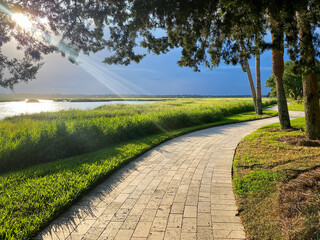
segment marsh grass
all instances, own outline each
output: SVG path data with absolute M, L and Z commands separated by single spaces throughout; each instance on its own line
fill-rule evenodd
M 147 98 L 57 98 L 53 99 L 54 101 L 59 102 L 101 102 L 118 101 L 160 101 L 171 100 L 175 98 L 149 98 L 145 97 Z
M 163 132 L 169 132 L 177 129 L 221 121 L 224 117 L 239 113 L 246 112 L 253 110 L 253 106 L 250 99 L 180 99 L 178 100 L 163 101 L 148 104 L 136 105 L 119 104 L 102 106 L 92 110 L 76 110 L 62 111 L 54 113 L 42 113 L 11 117 L 0 122 L 0 173 L 24 168 L 33 165 L 57 160 L 63 158 L 79 155 L 85 153 L 94 151 L 110 145 L 141 138 Z M 266 106 L 274 103 L 273 99 L 264 102 Z
M 6 102 L 21 101 L 25 101 L 25 99 L 19 98 L 0 98 L 0 102 Z
M 233 176 L 234 190 L 237 196 L 237 202 L 240 210 L 240 214 L 246 230 L 248 239 L 316 239 L 317 231 L 318 233 L 320 208 L 318 205 L 320 201 L 318 197 L 320 192 L 319 187 L 313 184 L 320 179 L 319 171 L 313 173 L 311 171 L 320 167 L 320 149 L 318 145 L 314 144 L 305 143 L 304 131 L 305 127 L 304 118 L 301 118 L 291 121 L 293 128 L 291 131 L 281 131 L 279 124 L 273 124 L 262 128 L 249 135 L 241 141 L 237 149 L 233 164 Z M 303 176 L 299 175 L 310 172 L 311 173 Z M 298 140 L 302 138 L 302 142 Z M 308 180 L 308 176 L 312 176 Z
M 270 111 L 266 111 L 264 116 L 259 116 L 251 112 L 224 117 L 221 121 L 170 131 L 160 133 L 111 145 L 98 151 L 34 166 L 21 170 L 13 171 L 0 175 L 0 239 L 27 239 L 31 238 L 42 229 L 48 225 L 51 221 L 65 210 L 69 206 L 94 186 L 101 182 L 113 172 L 128 162 L 137 157 L 151 148 L 169 139 L 186 133 L 205 128 L 226 124 L 258 119 L 267 117 L 274 116 L 276 112 Z

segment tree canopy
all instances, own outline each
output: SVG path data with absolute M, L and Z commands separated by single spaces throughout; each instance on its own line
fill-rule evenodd
M 118 18 L 114 18 L 114 22 L 115 26 L 111 28 L 108 44 L 109 49 L 114 51 L 114 55 L 105 59 L 105 62 L 109 64 L 128 64 L 133 61 L 138 63 L 144 55 L 136 53 L 135 48 L 140 46 L 145 48 L 150 52 L 157 54 L 167 53 L 172 48 L 181 48 L 181 58 L 178 62 L 179 66 L 186 66 L 198 71 L 200 66 L 202 65 L 211 69 L 219 65 L 222 59 L 229 64 L 237 64 L 254 52 L 252 41 L 257 37 L 263 39 L 261 36 L 266 34 L 265 28 L 266 20 L 261 16 L 265 13 L 261 9 L 255 8 L 251 8 L 246 4 L 235 1 L 221 1 L 217 0 L 211 1 L 206 0 L 204 1 L 197 0 L 191 1 L 162 1 L 158 0 L 146 1 L 132 1 L 130 4 L 122 0 L 123 4 L 123 9 L 119 9 L 119 15 L 127 17 Z
M 73 60 L 73 55 L 80 51 L 86 53 L 98 51 L 104 48 L 105 42 L 103 39 L 103 22 L 95 21 L 95 25 L 90 22 L 108 8 L 102 7 L 100 1 L 94 0 L 84 1 L 54 0 L 48 1 L 44 0 L 30 1 L 24 0 L 20 1 L 6 0 L 0 0 L 0 86 L 12 88 L 14 84 L 24 81 L 33 80 L 40 66 L 43 55 L 55 52 L 61 52 L 62 55 L 68 55 L 71 61 Z M 23 53 L 16 57 L 5 55 L 3 51 L 4 46 L 8 43 L 15 42 L 17 49 Z
M 24 31 L 12 18 L 12 14 L 21 12 L 31 20 L 36 29 L 45 35 L 61 39 L 66 46 L 70 46 L 74 51 L 95 52 L 106 48 L 114 54 L 104 59 L 106 64 L 122 64 L 126 65 L 132 62 L 139 62 L 145 55 L 138 50 L 140 46 L 156 54 L 166 53 L 173 48 L 181 48 L 181 58 L 178 63 L 181 66 L 192 67 L 195 71 L 199 71 L 199 66 L 205 66 L 211 69 L 219 65 L 222 60 L 229 64 L 243 63 L 244 59 L 250 58 L 258 49 L 262 51 L 272 46 L 264 41 L 264 37 L 269 26 L 269 16 L 276 18 L 285 31 L 291 57 L 297 59 L 299 55 L 298 32 L 295 11 L 304 6 L 309 5 L 316 10 L 308 12 L 308 18 L 315 28 L 319 23 L 319 3 L 315 0 L 291 1 L 261 0 L 257 1 L 245 0 L 238 1 L 222 0 L 197 0 L 189 1 L 175 0 L 171 1 L 155 0 L 114 1 L 82 0 L 73 1 L 67 0 L 47 0 L 27 1 L 0 0 L 0 17 L 0 49 L 13 38 L 18 42 L 18 48 L 24 50 L 24 59 L 11 58 L 1 53 L 1 86 L 12 86 L 24 78 L 28 80 L 34 77 L 40 61 L 43 54 L 59 51 L 57 44 L 53 44 L 53 39 L 35 37 L 35 31 Z M 320 45 L 320 40 L 316 37 L 314 42 L 316 47 Z M 259 48 L 252 43 L 259 38 Z M 4 77 L 7 72 L 11 73 L 12 78 Z M 46 24 L 41 23 L 43 19 L 47 20 Z
M 79 0 L 75 1 L 65 0 L 55 0 L 51 1 L 39 0 L 30 5 L 30 1 L 24 0 L 18 2 L 11 0 L 0 0 L 0 17 L 0 50 L 7 43 L 13 39 L 17 42 L 17 48 L 24 51 L 24 57 L 19 59 L 6 56 L 0 51 L 0 72 L 1 79 L 0 85 L 4 87 L 10 87 L 21 81 L 28 81 L 34 78 L 39 67 L 42 56 L 59 50 L 63 55 L 71 51 L 65 51 L 65 46 L 70 46 L 74 52 L 81 51 L 85 53 L 100 51 L 105 47 L 114 53 L 105 59 L 106 64 L 128 64 L 133 61 L 138 63 L 145 55 L 138 52 L 136 47 L 143 47 L 156 54 L 165 53 L 174 48 L 182 48 L 179 65 L 191 67 L 197 72 L 200 65 L 212 68 L 218 65 L 222 59 L 229 63 L 235 64 L 247 57 L 252 51 L 251 40 L 257 35 L 252 32 L 263 30 L 264 20 L 244 4 L 232 4 L 228 1 L 215 0 L 173 1 L 162 1 L 158 0 L 144 1 L 117 1 Z M 33 28 L 26 31 L 11 17 L 18 13 L 23 13 L 33 23 Z M 253 19 L 247 19 L 250 14 L 255 18 L 255 25 L 249 24 Z M 159 34 L 159 30 L 164 30 L 163 34 Z M 241 44 L 235 40 L 242 39 Z M 42 36 L 37 36 L 40 31 Z M 56 39 L 62 42 L 56 43 Z M 42 23 L 45 18 L 46 24 Z M 246 50 L 241 49 L 242 45 Z

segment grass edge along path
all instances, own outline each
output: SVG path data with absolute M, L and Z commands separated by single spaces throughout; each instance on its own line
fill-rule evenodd
M 271 111 L 265 111 L 265 115 L 260 116 L 256 115 L 252 112 L 238 114 L 226 117 L 221 121 L 193 127 L 184 128 L 169 132 L 158 134 L 116 145 L 108 147 L 98 151 L 31 167 L 24 170 L 16 171 L 0 175 L 0 239 L 27 239 L 32 237 L 47 226 L 50 222 L 62 213 L 73 203 L 95 186 L 102 182 L 108 176 L 125 164 L 136 158 L 152 148 L 162 143 L 175 137 L 195 131 L 211 127 L 275 116 L 277 112 Z
M 319 229 L 320 225 L 318 217 L 320 213 L 319 194 L 319 189 L 315 189 L 320 178 L 319 174 L 316 176 L 313 169 L 320 170 L 320 141 L 317 146 L 309 146 L 296 144 L 292 144 L 292 141 L 305 141 L 304 132 L 305 125 L 304 118 L 300 118 L 291 121 L 293 129 L 288 131 L 281 131 L 279 123 L 268 125 L 261 128 L 244 138 L 237 147 L 233 163 L 233 185 L 240 216 L 246 232 L 248 239 L 317 239 L 316 235 L 319 234 Z M 305 173 L 315 177 L 306 178 Z M 304 180 L 296 180 L 304 176 Z

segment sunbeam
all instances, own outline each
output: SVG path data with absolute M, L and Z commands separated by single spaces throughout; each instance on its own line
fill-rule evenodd
M 78 51 L 64 42 L 62 39 L 57 36 L 51 36 L 47 34 L 42 32 L 40 29 L 36 28 L 30 18 L 22 13 L 14 13 L 0 3 L 0 10 L 11 17 L 14 22 L 25 31 L 33 31 L 37 36 L 41 38 L 49 44 L 56 47 L 59 51 L 63 53 L 71 62 L 75 63 L 79 66 L 96 80 L 102 84 L 114 94 L 115 94 L 121 98 L 123 93 L 129 94 L 144 94 L 148 95 L 149 93 L 133 84 L 117 74 L 101 66 L 96 62 L 90 59 L 91 57 L 83 55 L 79 56 L 79 51 Z M 47 21 L 40 19 L 39 22 L 40 24 L 47 25 Z
M 6 14 L 11 16 L 13 13 L 7 8 L 2 4 L 0 2 L 0 11 L 4 12 Z
M 86 72 L 90 72 L 90 73 L 93 77 L 97 78 L 97 80 L 105 85 L 109 86 L 108 84 L 114 85 L 115 88 L 119 88 L 131 94 L 144 94 L 148 95 L 148 93 L 144 90 L 138 87 L 117 74 L 111 71 L 105 67 L 105 68 L 101 66 L 96 62 L 90 59 L 91 58 L 86 56 L 82 56 L 78 58 L 79 66 L 81 66 Z
M 93 65 L 88 62 L 83 56 L 80 56 L 78 59 L 79 63 L 78 66 L 79 66 L 86 72 L 92 76 L 92 77 L 103 85 L 113 93 L 120 97 L 122 97 L 121 94 L 117 88 L 119 88 L 114 82 L 108 81 L 106 74 L 105 74 L 99 69 Z

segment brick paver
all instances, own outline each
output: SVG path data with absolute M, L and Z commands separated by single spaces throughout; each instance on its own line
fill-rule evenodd
M 231 176 L 232 162 L 236 146 L 243 137 L 260 127 L 278 121 L 278 118 L 265 119 L 223 126 L 202 130 L 182 136 L 167 142 L 151 150 L 118 171 L 91 192 L 56 220 L 35 239 L 84 239 L 89 240 L 104 239 L 245 239 L 245 234 L 240 219 L 236 214 L 237 210 L 233 193 Z M 291 117 L 301 117 L 303 113 L 291 112 Z

